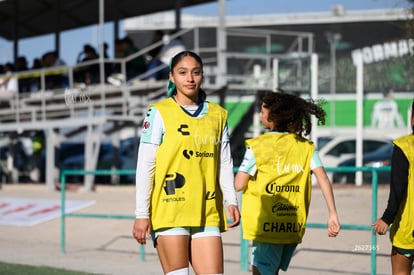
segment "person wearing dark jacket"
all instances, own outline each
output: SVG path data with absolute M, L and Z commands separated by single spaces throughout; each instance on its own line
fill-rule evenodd
M 392 275 L 410 275 L 413 267 L 414 255 L 414 221 L 413 217 L 414 207 L 414 111 L 414 101 L 411 108 L 411 117 L 412 133 L 398 138 L 393 142 L 394 146 L 393 150 L 391 168 L 390 191 L 387 206 L 381 218 L 377 219 L 373 224 L 373 233 L 381 235 L 385 235 L 390 225 L 390 238 L 392 245 L 391 255 Z

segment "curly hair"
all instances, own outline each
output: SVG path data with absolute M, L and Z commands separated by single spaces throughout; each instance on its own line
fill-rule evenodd
M 264 108 L 270 109 L 268 120 L 274 122 L 276 131 L 283 132 L 295 133 L 298 135 L 303 137 L 311 133 L 312 126 L 311 115 L 314 115 L 317 119 L 318 125 L 324 125 L 326 113 L 321 107 L 322 101 L 315 102 L 313 99 L 306 100 L 298 96 L 286 92 L 279 88 L 276 92 L 270 91 L 265 91 L 261 101 Z

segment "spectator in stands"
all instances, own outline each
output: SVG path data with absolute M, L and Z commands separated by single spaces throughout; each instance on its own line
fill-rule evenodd
M 147 68 L 146 59 L 143 55 L 130 60 L 126 64 L 126 79 L 122 74 L 121 67 L 121 63 L 116 63 L 114 67 L 114 73 L 106 79 L 113 85 L 119 85 L 126 80 L 130 80 L 135 77 L 145 72 Z M 123 59 L 129 56 L 138 52 L 139 50 L 134 44 L 133 40 L 128 36 L 122 39 L 115 39 L 115 58 L 119 59 Z
M 127 80 L 129 80 L 133 78 L 146 71 L 146 60 L 144 56 L 139 56 L 131 60 L 126 63 L 127 76 Z M 127 36 L 121 40 L 121 44 L 122 58 L 125 58 L 129 56 L 138 52 L 139 50 L 134 44 L 133 40 L 129 37 Z
M 45 53 L 42 58 L 42 63 L 43 67 L 52 67 L 65 66 L 66 64 L 59 56 L 59 55 L 57 51 L 51 51 Z
M 116 59 L 120 59 L 123 58 L 122 45 L 122 40 L 120 39 L 115 39 L 114 44 L 114 56 Z M 121 67 L 120 63 L 115 63 L 114 67 L 115 73 L 121 73 Z
M 22 56 L 18 57 L 15 63 L 15 67 L 16 71 L 24 71 L 29 69 L 28 66 L 27 60 L 25 56 Z
M 95 83 L 100 83 L 99 78 L 100 72 L 99 63 L 95 63 L 97 64 L 92 64 L 78 67 L 76 71 L 75 76 L 76 81 L 88 85 Z M 91 61 L 97 61 L 99 58 L 95 48 L 88 44 L 84 44 L 82 52 L 78 56 L 77 63 L 81 63 Z
M 147 69 L 148 71 L 156 68 L 161 66 L 160 70 L 155 72 L 146 78 L 147 79 L 154 80 L 167 79 L 169 71 L 169 65 L 171 58 L 180 52 L 184 51 L 186 48 L 184 43 L 180 36 L 172 39 L 169 38 L 177 32 L 175 30 L 168 35 L 163 37 L 164 42 L 164 46 L 162 46 L 157 55 L 152 60 L 149 65 Z
M 46 84 L 46 89 L 51 89 L 64 88 L 68 85 L 68 81 L 67 74 L 60 71 L 51 71 L 53 70 L 46 72 L 46 76 L 45 80 Z M 43 55 L 41 60 L 43 68 L 47 68 L 64 66 L 67 64 L 61 59 L 60 59 L 57 51 L 50 51 L 48 52 L 47 52 Z
M 30 92 L 31 90 L 31 78 L 27 76 L 21 75 L 20 74 L 18 78 L 19 92 L 21 93 Z M 21 56 L 19 57 L 18 57 L 15 63 L 15 66 L 16 72 L 20 72 L 29 70 L 27 60 L 25 56 Z
M 165 33 L 161 30 L 156 30 L 153 34 L 151 41 L 149 45 L 152 45 L 163 40 L 164 34 Z M 150 56 L 151 60 L 156 59 L 158 58 L 158 54 L 159 54 L 163 46 L 162 44 L 158 46 L 149 51 L 148 54 Z
M 33 62 L 31 69 L 33 70 L 42 68 L 42 66 L 41 59 L 37 58 L 35 58 L 34 57 Z
M 162 62 L 168 66 L 171 60 L 171 58 L 180 52 L 186 50 L 186 46 L 185 46 L 184 42 L 180 36 L 170 39 L 170 37 L 175 35 L 178 31 L 174 31 L 170 33 L 170 35 L 165 38 L 165 44 L 162 48 L 159 54 L 159 58 Z
M 123 54 L 122 53 L 122 39 L 117 38 L 116 40 L 115 38 L 114 45 L 114 57 L 117 58 L 122 58 Z
M 125 79 L 122 74 L 121 69 L 121 63 L 115 62 L 117 63 L 114 63 L 112 68 L 113 68 L 112 74 L 106 78 L 107 81 L 113 85 L 118 86 L 120 86 L 125 80 Z M 114 44 L 114 55 L 115 59 L 121 59 L 123 58 L 122 45 L 122 40 L 120 39 L 115 39 Z
M 32 92 L 36 92 L 40 90 L 41 86 L 41 81 L 40 76 L 36 76 L 30 79 L 31 91 Z M 40 58 L 35 58 L 34 57 L 33 62 L 31 69 L 33 70 L 37 70 L 42 68 L 42 63 Z
M 105 80 L 109 76 L 114 72 L 114 67 L 112 63 L 106 61 L 104 67 L 105 73 L 104 71 Z M 105 41 L 103 44 L 103 56 L 106 60 L 110 58 L 108 52 L 109 47 L 107 43 Z
M 109 47 L 109 46 L 105 41 L 103 44 L 103 52 L 104 58 L 108 59 L 109 57 L 108 51 Z
M 147 68 L 147 72 L 154 70 L 151 74 L 144 78 L 144 80 L 158 80 L 164 78 L 168 76 L 169 69 L 167 65 L 163 68 L 161 67 L 164 63 L 160 60 L 159 55 L 163 47 L 163 43 L 161 45 L 149 51 L 148 54 L 150 59 Z M 152 45 L 163 40 L 164 35 L 164 31 L 158 30 L 154 32 L 150 45 Z
M 18 81 L 17 77 L 13 74 L 14 69 L 15 71 L 14 65 L 11 63 L 6 63 L 3 67 L 3 75 L 0 79 L 0 101 L 8 101 L 10 100 L 17 95 L 19 91 L 18 88 Z

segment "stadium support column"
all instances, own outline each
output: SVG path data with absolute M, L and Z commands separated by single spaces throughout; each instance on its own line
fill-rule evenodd
M 279 88 L 279 60 L 276 58 L 274 58 L 272 64 L 272 72 L 273 76 L 272 81 L 272 90 L 275 91 L 276 91 L 277 88 Z
M 112 144 L 112 159 L 111 170 L 115 171 L 120 169 L 120 131 L 116 131 L 116 132 L 112 134 L 111 142 Z M 115 173 L 114 173 L 112 174 L 111 175 L 111 184 L 119 184 L 120 182 L 120 175 Z M 118 128 L 119 124 L 118 122 L 114 122 L 114 128 Z
M 90 172 L 96 171 L 98 167 L 97 162 L 98 164 L 98 159 L 101 145 L 101 141 L 103 125 L 101 123 L 96 125 L 90 123 L 87 128 L 87 134 L 85 142 L 85 155 L 84 170 L 89 172 L 84 177 L 84 185 L 85 191 L 94 191 L 95 174 L 90 174 Z
M 175 29 L 177 32 L 181 30 L 181 9 L 182 5 L 181 0 L 176 0 L 175 3 Z
M 253 68 L 253 74 L 256 92 L 255 90 L 256 97 L 255 106 L 255 112 L 253 118 L 253 137 L 258 137 L 261 133 L 261 129 L 260 124 L 261 126 L 260 119 L 260 115 L 259 115 L 261 107 L 260 100 L 261 95 L 259 89 L 256 87 L 259 87 L 259 81 L 261 73 L 261 69 L 260 65 L 256 64 Z
M 336 49 L 339 42 L 342 38 L 342 35 L 339 33 L 326 32 L 326 36 L 330 46 L 330 53 L 331 71 L 330 82 L 331 104 L 331 110 L 330 114 L 331 118 L 331 127 L 336 127 L 336 93 Z
M 361 167 L 363 164 L 362 160 L 363 156 L 363 141 L 362 143 L 363 137 L 363 92 L 364 94 L 363 87 L 363 64 L 362 55 L 358 55 L 356 62 L 356 96 L 357 100 L 356 105 L 357 103 L 356 110 L 357 111 L 356 118 L 356 167 Z M 362 185 L 362 171 L 357 171 L 355 177 L 355 184 L 358 186 Z
M 51 191 L 55 190 L 55 184 L 57 181 L 58 173 L 58 169 L 56 166 L 57 161 L 56 160 L 56 153 L 59 146 L 58 134 L 57 133 L 55 129 L 51 128 L 50 128 L 46 130 L 46 190 Z
M 227 45 L 226 36 L 227 38 L 226 31 L 226 26 L 225 22 L 226 12 L 225 0 L 219 0 L 219 22 L 217 30 L 217 63 L 218 69 L 216 77 L 216 84 L 219 86 L 225 86 L 227 82 L 226 78 L 227 72 L 227 60 L 226 53 Z
M 313 100 L 318 98 L 318 55 L 314 53 L 310 56 L 311 63 L 310 74 L 311 72 L 310 81 L 310 96 Z M 314 142 L 314 143 L 317 149 L 318 147 L 318 135 L 319 137 L 318 130 L 317 120 L 313 115 L 312 117 L 312 125 L 311 138 Z
M 19 29 L 19 23 L 18 25 L 19 19 L 19 11 L 18 13 L 19 7 L 19 1 L 13 1 L 12 4 L 13 5 L 14 21 L 13 27 L 12 29 L 14 37 L 13 42 L 13 60 L 17 60 L 17 59 L 19 55 L 18 48 L 19 50 L 19 41 L 18 37 Z
M 104 40 L 105 42 L 104 35 L 104 21 L 105 23 L 104 17 L 105 5 L 104 0 L 100 0 L 99 3 L 99 56 L 100 76 L 100 83 L 102 87 L 104 86 L 105 82 L 105 74 L 104 53 Z

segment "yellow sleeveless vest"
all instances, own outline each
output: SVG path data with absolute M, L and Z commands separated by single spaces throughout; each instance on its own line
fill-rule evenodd
M 171 97 L 155 104 L 162 117 L 165 127 L 165 136 L 157 151 L 155 172 L 151 200 L 151 221 L 153 231 L 162 228 L 197 226 L 219 226 L 222 231 L 227 229 L 225 214 L 223 206 L 223 198 L 218 180 L 218 168 L 220 164 L 220 156 L 221 136 L 226 123 L 227 111 L 215 104 L 208 102 L 208 112 L 203 118 L 192 117 L 183 111 L 180 107 Z
M 407 191 L 406 195 L 401 203 L 395 219 L 390 228 L 390 238 L 393 245 L 400 248 L 407 249 L 414 249 L 414 151 L 414 135 L 411 134 L 397 139 L 394 142 L 404 153 L 409 162 L 408 183 Z
M 304 234 L 307 216 L 311 198 L 311 176 L 310 165 L 314 150 L 313 143 L 294 134 L 274 133 L 267 133 L 256 138 L 246 141 L 246 145 L 251 147 L 255 156 L 257 169 L 256 176 L 251 178 L 242 197 L 242 226 L 244 239 L 276 244 L 289 243 L 300 243 Z

